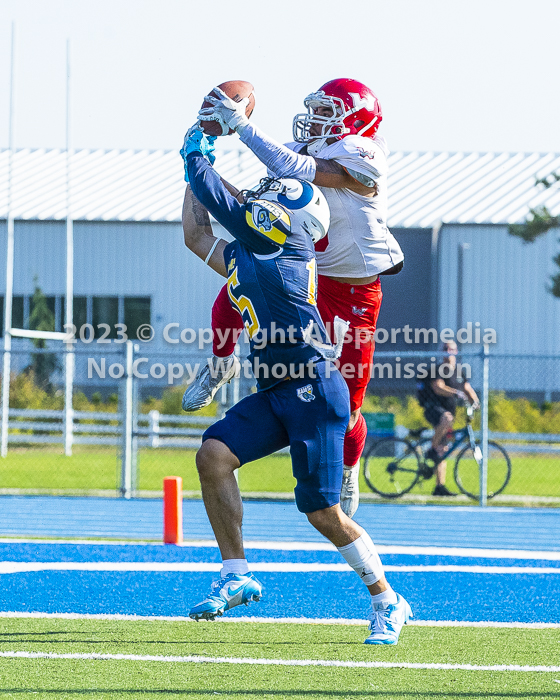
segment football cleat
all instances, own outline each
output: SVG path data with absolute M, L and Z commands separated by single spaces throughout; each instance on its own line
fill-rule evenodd
M 348 517 L 352 518 L 356 511 L 359 505 L 359 465 L 350 469 L 345 467 L 343 471 L 343 476 L 340 500 L 340 505 L 342 510 Z
M 190 610 L 189 617 L 197 621 L 201 619 L 214 620 L 217 616 L 221 616 L 225 611 L 242 604 L 248 605 L 250 601 L 259 601 L 262 596 L 262 586 L 252 573 L 244 575 L 230 573 L 212 584 L 210 593 L 205 599 Z
M 193 412 L 202 409 L 210 404 L 218 390 L 240 372 L 241 365 L 238 359 L 235 355 L 230 355 L 229 357 L 223 358 L 214 357 L 208 358 L 207 362 L 200 370 L 195 379 L 186 390 L 183 396 L 182 403 L 182 409 L 187 412 Z
M 369 627 L 371 633 L 364 643 L 374 645 L 397 645 L 400 632 L 404 624 L 406 624 L 413 615 L 410 607 L 407 601 L 397 593 L 397 603 L 388 605 L 375 603 Z

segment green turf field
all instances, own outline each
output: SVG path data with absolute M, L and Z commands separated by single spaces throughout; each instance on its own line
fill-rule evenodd
M 261 665 L 252 664 L 250 659 L 305 660 L 434 664 L 505 665 L 559 667 L 560 629 L 516 629 L 405 627 L 398 647 L 364 647 L 366 628 L 359 626 L 213 622 L 207 623 L 148 621 L 121 621 L 2 618 L 0 652 L 18 651 L 63 654 L 108 654 L 245 659 L 241 664 L 117 660 L 0 658 L 0 698 L 73 698 L 120 699 L 138 697 L 177 698 L 212 698 L 221 695 L 232 700 L 251 698 L 291 699 L 362 698 L 406 699 L 421 698 L 451 699 L 500 698 L 554 698 L 559 696 L 560 671 L 544 672 L 459 670 Z
M 63 490 L 68 489 L 88 490 L 95 489 L 116 490 L 121 467 L 115 449 L 77 446 L 72 457 L 65 457 L 59 448 L 21 448 L 11 449 L 0 470 L 0 488 L 39 489 Z M 161 491 L 163 477 L 177 474 L 183 478 L 184 491 L 199 491 L 199 483 L 196 471 L 194 450 L 157 449 L 140 449 L 138 461 L 139 479 L 138 487 L 142 490 Z M 560 496 L 560 461 L 557 457 L 544 455 L 530 456 L 515 453 L 510 455 L 512 463 L 512 476 L 504 495 Z M 276 455 L 244 466 L 239 472 L 239 482 L 241 490 L 247 492 L 292 492 L 294 484 L 288 455 Z M 411 493 L 429 495 L 433 489 L 434 478 L 417 485 Z M 449 460 L 447 485 L 456 490 L 453 481 L 453 462 Z M 362 477 L 362 494 L 371 493 Z

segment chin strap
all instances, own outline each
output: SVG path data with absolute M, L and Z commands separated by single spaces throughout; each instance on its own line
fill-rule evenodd
M 321 138 L 313 141 L 307 144 L 307 152 L 309 156 L 316 157 L 326 146 L 327 137 Z
M 342 350 L 346 333 L 350 325 L 348 321 L 342 320 L 339 316 L 335 316 L 333 326 L 333 330 L 336 341 L 335 345 L 328 343 L 323 343 L 314 337 L 314 324 L 311 320 L 306 328 L 302 329 L 304 342 L 311 346 L 319 352 L 323 358 L 334 361 L 340 357 Z

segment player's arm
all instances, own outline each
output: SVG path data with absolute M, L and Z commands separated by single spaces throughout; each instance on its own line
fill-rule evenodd
M 204 207 L 195 197 L 190 186 L 187 185 L 183 204 L 182 221 L 185 245 L 196 255 L 203 260 L 206 264 L 223 277 L 227 277 L 227 273 L 224 258 L 224 250 L 227 244 L 225 240 L 217 238 L 213 233 L 208 212 Z
M 186 156 L 186 164 L 193 194 L 203 207 L 237 240 L 247 247 L 254 253 L 265 255 L 277 252 L 280 246 L 248 226 L 246 214 L 247 210 L 245 206 L 240 204 L 225 187 L 219 176 L 200 152 L 193 151 Z
M 243 204 L 243 197 L 242 192 L 233 185 L 220 176 L 220 179 L 222 183 L 227 190 L 239 203 Z
M 339 163 L 334 160 L 320 159 L 306 154 L 296 153 L 289 148 L 276 142 L 262 132 L 254 124 L 249 123 L 240 132 L 240 138 L 248 146 L 276 177 L 291 177 L 306 180 L 322 187 L 342 189 L 346 188 L 364 196 L 377 194 L 377 189 L 375 181 L 357 172 L 352 175 Z
M 213 92 L 224 97 L 209 100 L 214 104 L 214 110 L 219 113 L 223 121 L 238 133 L 242 141 L 276 177 L 292 177 L 308 181 L 320 186 L 332 188 L 346 188 L 364 196 L 376 194 L 376 182 L 368 182 L 361 173 L 355 172 L 355 177 L 341 165 L 330 160 L 316 159 L 309 155 L 295 152 L 266 135 L 246 117 L 244 103 L 234 103 L 216 87 Z
M 339 163 L 334 160 L 330 160 L 315 158 L 316 166 L 316 174 L 313 183 L 321 187 L 334 188 L 340 189 L 344 188 L 349 189 L 361 195 L 366 196 L 377 194 L 377 185 L 373 179 L 368 178 L 357 172 L 353 176 Z

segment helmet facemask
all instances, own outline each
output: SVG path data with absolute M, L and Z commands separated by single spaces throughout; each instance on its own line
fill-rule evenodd
M 293 119 L 293 134 L 296 141 L 310 144 L 307 151 L 315 156 L 326 144 L 327 139 L 332 138 L 339 139 L 350 133 L 344 122 L 344 118 L 349 115 L 343 102 L 340 98 L 331 96 L 320 90 L 307 96 L 303 102 L 308 112 L 297 114 Z M 323 116 L 316 113 L 319 108 L 331 110 L 331 116 Z M 320 134 L 310 132 L 313 126 L 320 128 Z
M 253 200 L 264 198 L 263 196 L 266 192 L 280 189 L 280 180 L 272 177 L 265 177 L 260 180 L 256 189 L 252 190 L 242 190 L 241 194 L 243 198 L 244 204 L 246 204 Z

